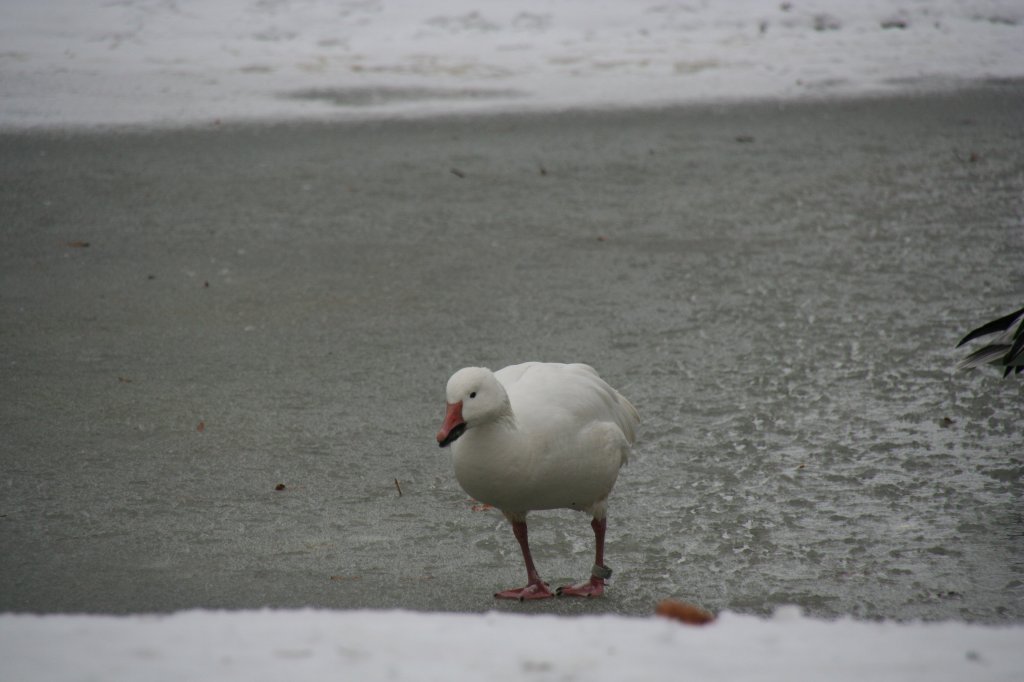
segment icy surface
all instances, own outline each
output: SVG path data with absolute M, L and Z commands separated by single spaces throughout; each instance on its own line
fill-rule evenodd
M 785 609 L 769 620 L 725 613 L 716 624 L 697 629 L 659 618 L 525 616 L 506 614 L 417 614 L 405 612 L 185 612 L 166 617 L 32 616 L 0 616 L 0 678 L 24 682 L 63 682 L 73 680 L 154 681 L 215 679 L 224 682 L 274 680 L 435 680 L 448 682 L 542 680 L 752 680 L 860 682 L 866 679 L 906 682 L 1017 681 L 1024 666 L 1023 627 L 988 627 L 959 624 L 871 624 L 844 620 L 832 623 L 802 618 L 797 611 Z
M 220 120 L 283 118 L 335 118 L 582 106 L 634 106 L 716 100 L 843 95 L 939 87 L 986 79 L 1016 78 L 1024 74 L 1024 5 L 1018 0 L 866 0 L 856 3 L 827 0 L 660 1 L 595 3 L 588 0 L 451 0 L 443 3 L 408 0 L 222 0 L 218 2 L 146 0 L 6 0 L 0 14 L 0 126 L 36 126 L 209 123 Z
M 0 403 L 0 565 L 2 610 L 134 612 L 206 608 L 297 607 L 648 614 L 660 598 L 682 597 L 711 609 L 768 615 L 778 605 L 797 604 L 812 616 L 1015 623 L 1024 618 L 1021 407 L 1024 382 L 990 371 L 956 372 L 956 342 L 965 331 L 1021 305 L 1022 89 L 994 86 L 970 93 L 846 102 L 339 125 L 241 126 L 140 134 L 12 134 L 0 138 L 8 245 L 0 255 L 2 383 L 14 399 Z M 643 419 L 637 446 L 610 499 L 607 558 L 615 573 L 605 600 L 496 605 L 491 595 L 524 579 L 518 548 L 500 513 L 477 510 L 453 478 L 449 454 L 435 443 L 448 375 L 465 364 L 499 367 L 528 358 L 590 362 L 637 406 Z M 531 515 L 531 541 L 541 574 L 555 585 L 584 578 L 594 558 L 588 518 L 564 510 Z

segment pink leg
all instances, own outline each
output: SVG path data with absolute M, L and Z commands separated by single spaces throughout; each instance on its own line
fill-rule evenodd
M 604 542 L 607 523 L 606 518 L 593 518 L 591 525 L 594 531 L 596 548 L 595 557 L 595 562 L 590 579 L 579 584 L 560 587 L 557 591 L 558 596 L 580 596 L 584 597 L 601 596 L 604 590 L 605 580 L 612 573 L 604 564 Z
M 542 581 L 533 562 L 529 548 L 527 526 L 525 521 L 511 521 L 514 534 L 521 547 L 528 576 L 528 583 L 526 587 L 506 590 L 495 593 L 495 598 L 516 599 L 522 601 L 552 597 L 553 595 L 547 584 Z

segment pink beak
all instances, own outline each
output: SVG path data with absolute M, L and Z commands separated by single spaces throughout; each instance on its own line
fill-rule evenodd
M 461 401 L 454 403 L 447 403 L 445 417 L 441 427 L 436 436 L 438 442 L 441 447 L 446 447 L 457 439 L 464 433 L 466 426 L 462 416 L 462 411 L 463 403 Z

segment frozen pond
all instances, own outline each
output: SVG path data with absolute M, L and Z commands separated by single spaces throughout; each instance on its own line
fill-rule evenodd
M 812 615 L 1018 622 L 1024 615 L 1023 382 L 988 372 L 954 374 L 956 340 L 969 328 L 1021 306 L 1024 263 L 1024 89 L 1007 82 L 959 95 L 825 103 L 343 125 L 253 126 L 136 134 L 11 134 L 0 136 L 0 198 L 5 246 L 0 255 L 0 564 L 0 611 L 150 612 L 196 607 L 305 606 L 644 614 L 667 595 L 749 614 L 796 602 Z M 490 593 L 523 580 L 521 560 L 509 527 L 495 511 L 474 511 L 433 437 L 443 413 L 444 381 L 463 364 L 503 365 L 529 359 L 590 362 L 637 406 L 644 419 L 637 448 L 611 499 L 607 557 L 616 574 L 604 600 L 495 604 Z M 551 512 L 532 515 L 531 540 L 540 571 L 552 583 L 583 578 L 590 567 L 592 535 L 584 515 Z

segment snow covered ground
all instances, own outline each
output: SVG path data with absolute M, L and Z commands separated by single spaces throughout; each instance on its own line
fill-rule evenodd
M 440 3 L 409 0 L 47 0 L 6 0 L 0 10 L 0 127 L 207 123 L 242 119 L 367 117 L 517 109 L 531 110 L 586 106 L 633 106 L 759 98 L 850 95 L 952 86 L 975 80 L 1024 77 L 1024 3 L 1019 0 L 729 0 L 594 2 L 590 0 L 448 0 Z
M 1023 629 L 960 624 L 874 624 L 845 620 L 830 623 L 808 619 L 788 607 L 769 620 L 726 613 L 715 624 L 697 628 L 661 618 L 527 616 L 495 613 L 480 615 L 368 611 L 335 612 L 317 611 L 184 612 L 168 616 L 0 616 L 0 679 L 20 682 L 82 680 L 217 680 L 221 681 L 300 680 L 491 680 L 781 680 L 877 681 L 1019 680 L 1024 668 Z

